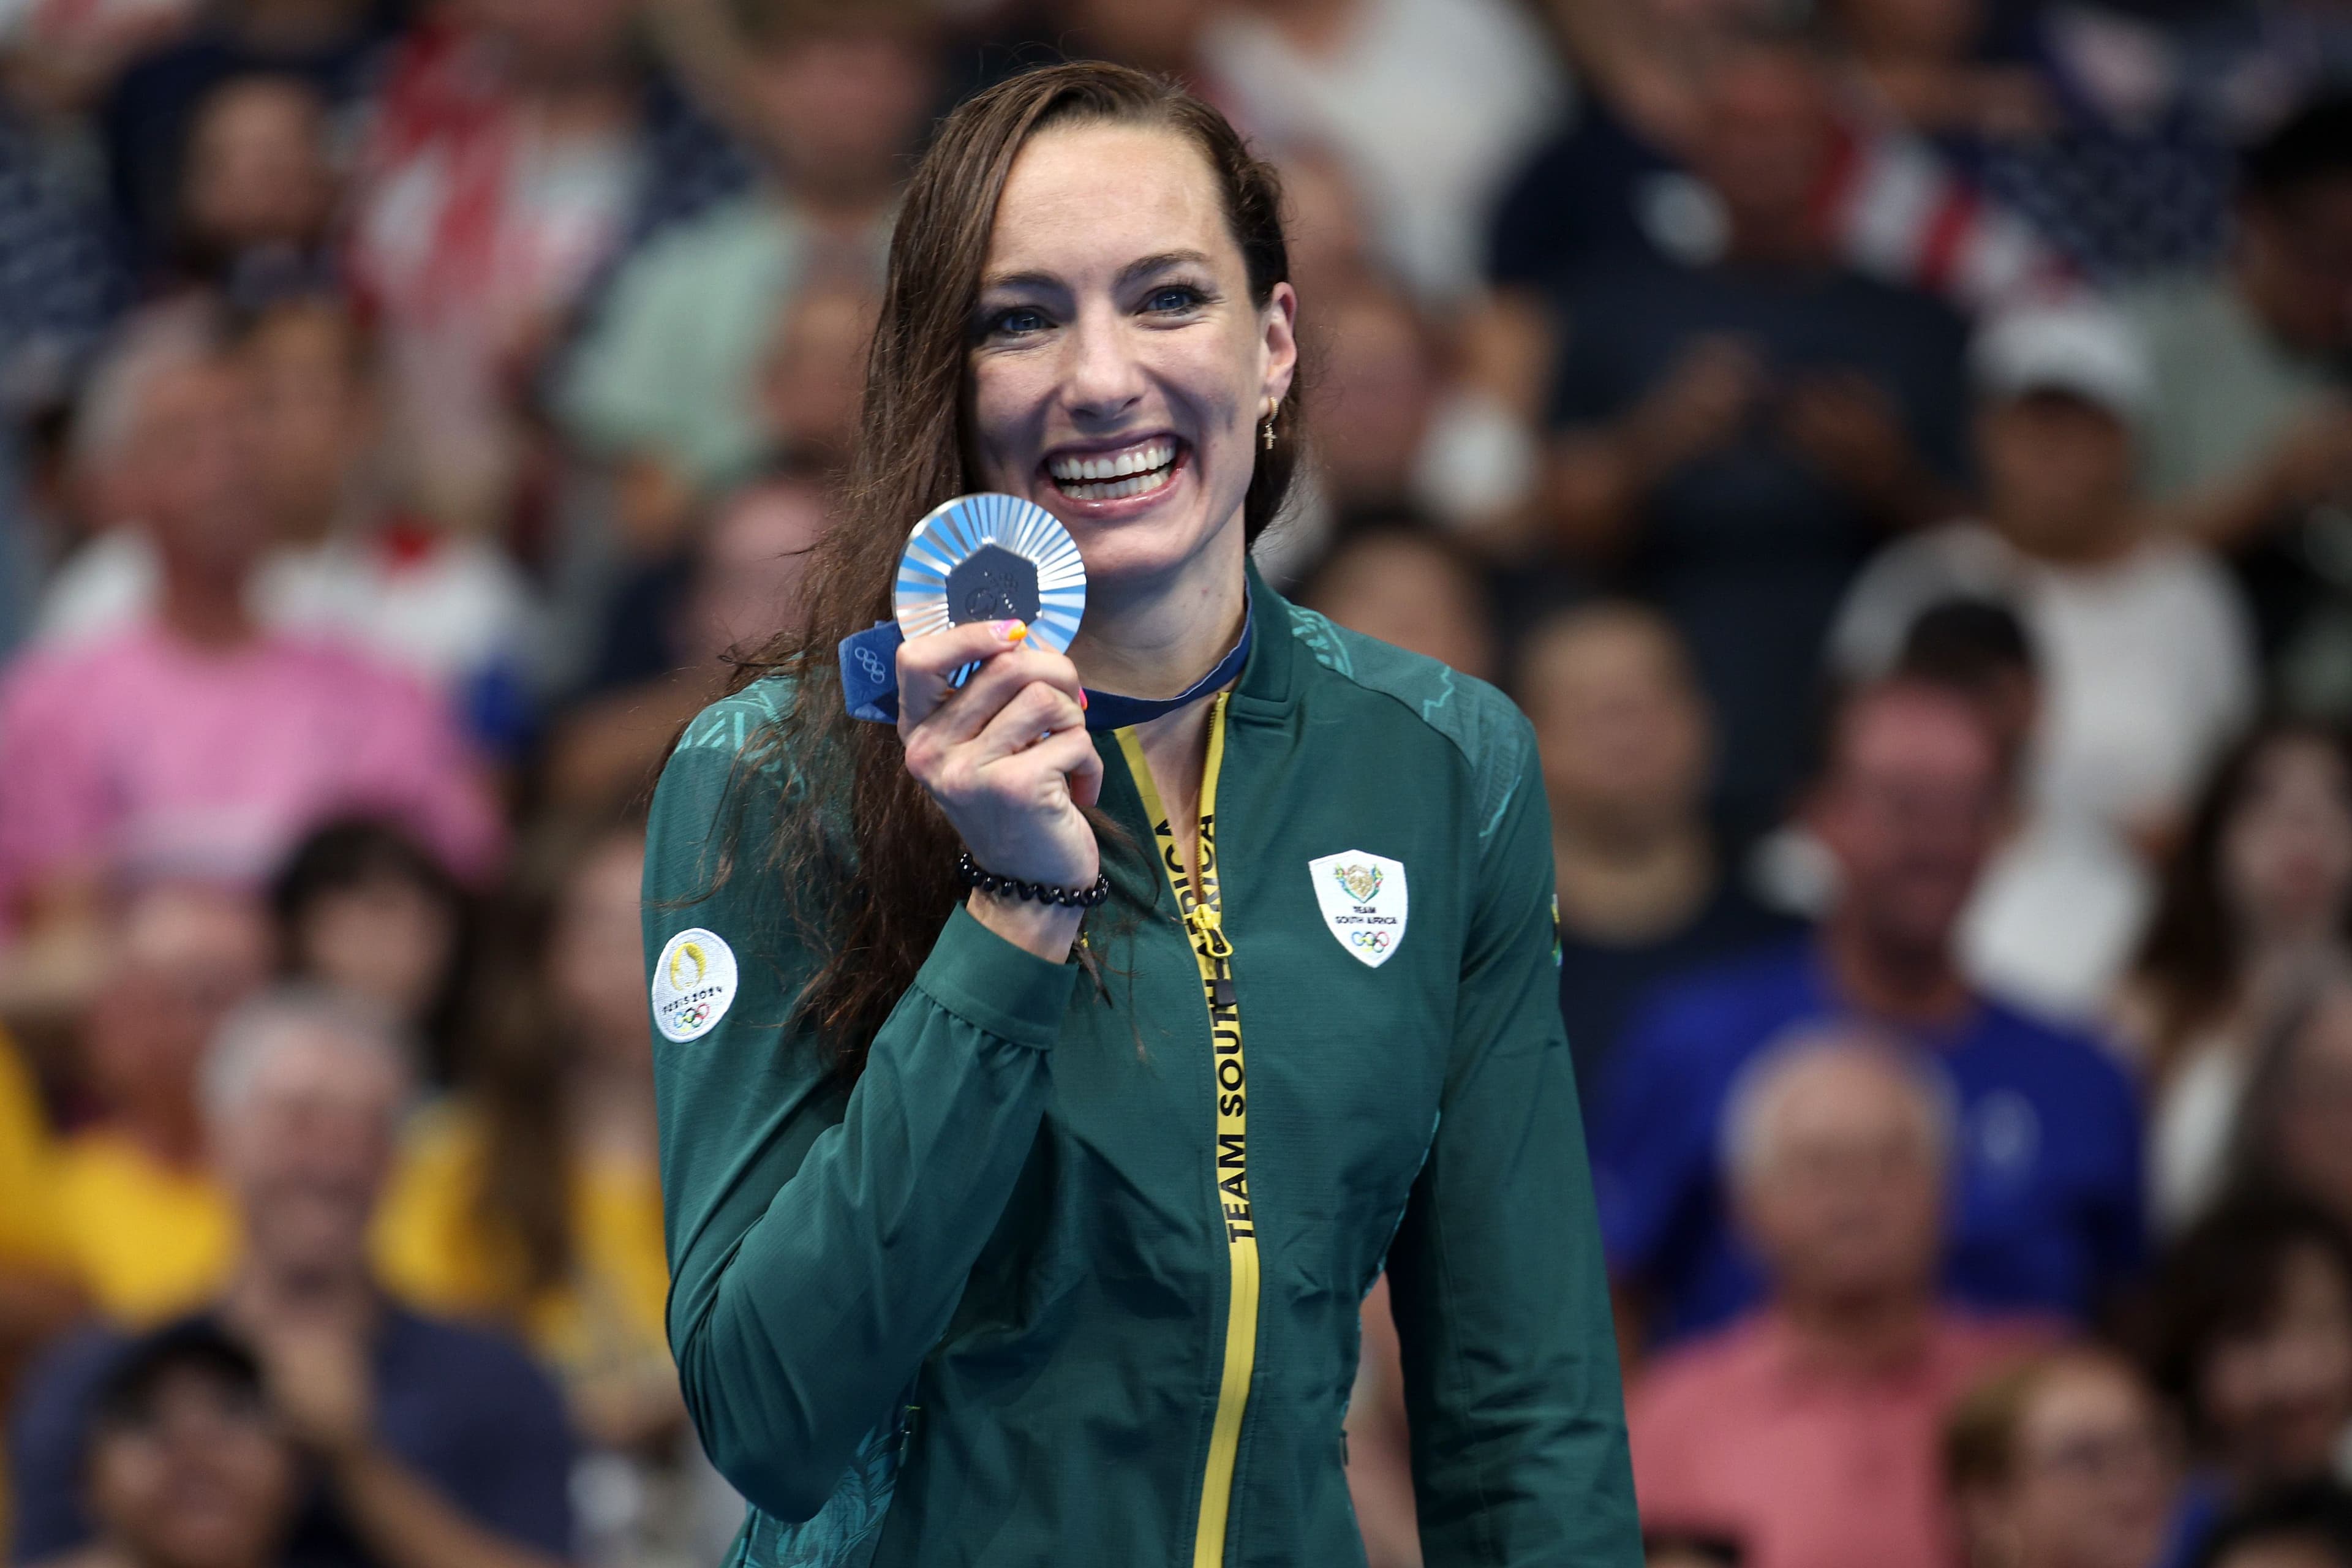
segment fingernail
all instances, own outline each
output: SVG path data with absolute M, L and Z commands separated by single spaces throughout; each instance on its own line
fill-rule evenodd
M 1086 710 L 1088 706 L 1088 700 L 1086 690 L 1082 688 L 1078 695 L 1078 700 L 1082 711 Z
M 1017 619 L 998 622 L 995 628 L 999 636 L 1009 641 L 1017 644 L 1027 637 L 1029 629 L 1024 621 Z

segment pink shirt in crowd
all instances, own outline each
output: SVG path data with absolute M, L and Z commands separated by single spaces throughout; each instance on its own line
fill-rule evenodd
M 1886 1368 L 1865 1372 L 1821 1363 L 1778 1315 L 1766 1310 L 1661 1360 L 1633 1387 L 1627 1407 L 1636 1491 L 1645 1527 L 1725 1534 L 1744 1543 L 1748 1568 L 1949 1568 L 1958 1558 L 1940 1478 L 1940 1426 L 1950 1405 L 1980 1377 L 2052 1338 L 2044 1325 L 2031 1320 L 1987 1321 L 1949 1314 L 1938 1318 L 1917 1353 Z
M 503 847 L 502 827 L 477 764 L 438 700 L 407 677 L 330 644 L 270 635 L 227 653 L 195 648 L 145 622 L 100 640 L 26 654 L 0 682 L 0 911 L 47 874 L 69 867 L 252 880 L 267 877 L 303 833 L 340 811 L 377 811 L 404 825 L 461 876 L 476 879 L 491 869 Z

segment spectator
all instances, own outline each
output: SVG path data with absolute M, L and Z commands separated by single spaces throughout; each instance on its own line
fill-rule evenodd
M 2352 337 L 2343 296 L 2352 271 L 2352 99 L 2333 97 L 2300 111 L 2243 156 L 2234 243 L 2222 268 L 2151 281 L 2123 299 L 2150 348 L 2155 394 L 2143 449 L 2150 497 L 2166 507 L 2169 525 L 2202 542 L 2243 552 L 2263 642 L 2294 701 L 2342 713 L 2352 704 L 2352 655 L 2342 650 L 2349 634 L 2315 614 L 2332 593 L 2328 579 L 2315 574 L 2300 551 L 2332 527 L 2325 503 L 2342 499 L 2352 466 L 2352 409 L 2345 402 L 2339 362 Z
M 2031 1322 L 1976 1321 L 1937 1306 L 1935 1294 L 1942 1246 L 1943 1173 L 1951 1139 L 1942 1086 L 1898 1050 L 1850 1027 L 1798 1035 L 1749 1065 L 1727 1110 L 1725 1139 L 1738 1208 L 1772 1283 L 1768 1306 L 1721 1334 L 1667 1353 L 1632 1389 L 1628 1408 L 1636 1483 L 1647 1527 L 1718 1531 L 1742 1542 L 1755 1568 L 1941 1568 L 1949 1531 L 1937 1470 L 1937 1436 L 1947 1407 L 1971 1382 L 2037 1337 Z
M 308 82 L 338 117 L 354 110 L 406 8 L 397 0 L 230 0 L 197 8 L 197 26 L 131 63 L 116 82 L 100 121 L 119 220 L 137 268 L 148 272 L 167 259 L 174 235 L 185 160 L 201 105 L 216 88 L 233 79 L 258 75 L 289 77 Z
M 763 455 L 760 386 L 768 327 L 800 290 L 832 275 L 877 280 L 898 183 L 925 128 L 937 84 L 929 26 L 910 0 L 788 0 L 758 8 L 738 73 L 747 130 L 767 164 L 767 181 L 647 247 L 619 277 L 571 368 L 561 397 L 564 419 L 592 450 L 655 459 L 702 490 L 741 479 Z
M 191 128 L 177 219 L 175 269 L 183 280 L 212 286 L 240 300 L 256 300 L 275 289 L 329 281 L 332 276 L 328 231 L 339 195 L 337 174 L 329 163 L 327 105 L 316 84 L 299 76 L 249 74 L 226 79 L 200 100 Z
M 81 435 L 85 459 L 111 489 L 115 516 L 140 520 L 152 542 L 161 571 L 155 611 L 125 628 L 80 645 L 44 649 L 18 662 L 0 683 L 0 902 L 17 921 L 37 923 L 59 908 L 86 907 L 106 878 L 139 867 L 257 881 L 312 823 L 340 809 L 379 808 L 413 826 L 457 871 L 478 877 L 496 859 L 501 833 L 472 760 L 439 704 L 404 677 L 328 645 L 260 628 L 247 610 L 247 583 L 268 542 L 255 472 L 244 372 L 196 329 L 173 324 L 132 336 L 93 392 Z
M 2151 1568 L 2164 1545 L 2177 1469 L 2173 1432 L 2137 1370 L 2109 1350 L 2079 1344 L 2035 1357 L 1979 1385 L 1958 1404 L 1944 1434 L 1944 1468 L 1969 1568 Z
M 1346 540 L 1323 562 L 1299 596 L 1302 603 L 1346 627 L 1436 659 L 1476 679 L 1492 680 L 1498 673 L 1499 659 L 1486 584 L 1476 565 L 1424 526 L 1395 525 L 1383 521 Z
M 1832 661 L 1845 678 L 1884 673 L 1921 608 L 1954 595 L 1979 594 L 2012 602 L 2026 621 L 2037 658 L 2040 694 L 2021 835 L 1996 866 L 1970 918 L 1972 967 L 1985 982 L 2056 1012 L 2084 1016 L 2105 1001 L 2147 915 L 2150 882 L 2135 847 L 2166 842 L 2199 779 L 2253 705 L 2257 685 L 2252 634 L 2233 585 L 2215 563 L 2176 540 L 2151 537 L 2134 479 L 2135 429 L 2151 394 L 2145 358 L 2127 327 L 2105 310 L 2081 305 L 2011 312 L 1979 331 L 1970 360 L 1979 402 L 1976 433 L 1986 501 L 1983 522 L 1956 522 L 1894 543 L 1879 554 L 1850 591 L 1832 636 Z
M 96 1540 L 72 1561 L 90 1568 L 277 1568 L 299 1503 L 299 1455 L 265 1400 L 259 1367 L 248 1352 L 210 1323 L 195 1322 L 169 1326 L 132 1343 L 95 1396 L 79 1470 L 89 1500 Z
M 55 1180 L 57 1214 L 79 1280 L 96 1306 L 120 1321 L 142 1324 L 187 1310 L 218 1289 L 233 1262 L 236 1232 L 233 1209 L 212 1168 L 197 1086 L 204 1053 L 222 1018 L 268 980 L 268 936 L 258 908 L 241 891 L 164 883 L 132 893 L 105 941 L 105 979 L 91 1003 L 82 1035 L 83 1092 L 99 1114 L 59 1147 Z
M 668 1495 L 665 1479 L 701 1468 L 669 1353 L 664 1315 L 668 1285 L 637 921 L 645 835 L 634 819 L 585 833 L 548 835 L 518 897 L 491 924 L 467 1078 L 456 1098 L 429 1112 L 414 1132 L 379 1229 L 387 1283 L 405 1299 L 430 1310 L 498 1322 L 522 1335 L 564 1385 L 575 1426 L 589 1443 L 624 1464 L 641 1500 Z M 638 1517 L 599 1521 L 630 1544 L 593 1553 L 604 1560 L 693 1559 L 692 1520 L 651 1518 L 641 1502 Z
M 537 652 L 541 618 L 530 590 L 506 553 L 479 538 L 454 537 L 400 503 L 416 486 L 388 469 L 376 347 L 346 302 L 331 293 L 296 290 L 245 312 L 232 352 L 247 376 L 253 406 L 257 505 L 268 525 L 268 552 L 255 568 L 248 593 L 254 616 L 273 630 L 337 642 L 396 667 L 444 693 L 480 742 L 501 752 L 520 744 L 545 671 Z M 116 527 L 85 548 L 59 573 L 44 603 L 41 634 L 51 639 L 84 637 L 131 621 L 155 603 L 161 572 L 152 542 L 142 529 Z
M 2227 227 L 2231 141 L 2242 133 L 2248 84 L 2217 82 L 2183 58 L 2166 19 L 2127 16 L 2122 7 L 2067 7 L 2035 14 L 1988 0 L 1942 0 L 1927 6 L 1897 0 L 1838 0 L 1830 9 L 1856 87 L 1874 112 L 1927 139 L 1939 153 L 2097 280 L 2130 279 L 2159 267 L 2202 264 L 2219 248 Z M 2140 63 L 2134 71 L 2117 71 L 2114 61 L 2127 54 Z
M 1700 168 L 1716 68 L 1790 8 L 1755 0 L 1630 0 L 1615 5 L 1553 7 L 1580 72 L 1575 103 L 1507 189 L 1488 237 L 1489 279 L 1515 305 L 1544 324 L 1542 301 L 1583 273 L 1622 267 L 1708 267 L 1721 259 L 1728 226 L 1724 199 Z M 1931 147 L 1846 92 L 1836 102 L 1835 156 L 1820 169 L 1811 204 L 1826 246 L 1853 268 L 1892 284 L 1927 290 L 1969 311 L 2065 288 L 2069 268 L 2054 247 Z M 1946 15 L 1967 6 L 1932 6 Z
M 2188 1230 L 2164 1258 L 2148 1309 L 2149 1356 L 2156 1382 L 2185 1415 L 2196 1469 L 2176 1532 L 2192 1549 L 2231 1510 L 2336 1474 L 2342 1443 L 2352 1422 L 2352 1242 L 2326 1210 L 2304 1199 L 2248 1192 L 2218 1206 Z
M 863 398 L 866 361 L 879 299 L 869 278 L 843 270 L 811 279 L 782 300 L 759 371 L 756 408 L 762 440 L 772 459 L 787 453 L 828 474 L 846 473 Z
M 1794 932 L 1791 923 L 1758 905 L 1724 862 L 1702 811 L 1712 751 L 1711 719 L 1679 638 L 1661 616 L 1631 603 L 1613 601 L 1566 612 L 1540 625 L 1527 640 L 1517 665 L 1516 695 L 1534 722 L 1551 811 L 1561 945 L 1560 997 L 1580 1084 L 1604 1082 L 1612 1051 L 1634 1005 L 1670 977 Z
M 631 44 L 635 0 L 503 0 L 503 4 L 442 9 L 413 27 L 390 64 L 358 165 L 350 256 L 352 277 L 383 325 L 393 424 L 415 462 L 425 510 L 441 523 L 498 536 L 508 529 L 525 479 L 542 457 L 537 430 L 523 423 L 520 399 L 602 279 L 660 228 L 689 217 L 740 188 L 747 175 L 740 154 L 663 74 L 647 69 Z
M 2352 747 L 2332 728 L 2273 721 L 2241 740 L 2209 780 L 2169 864 L 2155 916 L 2118 999 L 2117 1016 L 2141 1055 L 2143 1073 L 2151 1087 L 2150 1170 L 2155 1214 L 2171 1229 L 2193 1220 L 2217 1195 L 2227 1173 L 2230 1142 L 2259 1053 L 2296 992 L 2352 956 Z
M 743 485 L 720 501 L 684 572 L 646 574 L 618 602 L 609 622 L 604 664 L 617 683 L 574 706 L 545 747 L 545 784 L 551 805 L 597 814 L 615 807 L 651 784 L 672 740 L 688 719 L 723 692 L 732 669 L 729 658 L 751 651 L 794 615 L 804 587 L 810 551 L 831 521 L 827 498 L 815 476 L 791 467 Z
M 433 1077 L 446 1082 L 453 1068 L 471 923 L 468 896 L 436 859 L 399 827 L 375 819 L 353 816 L 324 824 L 301 841 L 270 883 L 269 900 L 281 977 L 324 985 L 375 1005 L 425 1047 Z
M 2191 1568 L 2352 1568 L 2352 1495 L 2335 1483 L 2320 1483 L 2292 1490 L 2245 1510 L 2221 1523 Z
M 1944 516 L 1959 460 L 1961 323 L 1927 297 L 1867 279 L 1839 266 L 1823 243 L 1811 202 L 1833 149 L 1827 90 L 1816 60 L 1799 48 L 1777 44 L 1747 46 L 1717 68 L 1697 164 L 1726 202 L 1729 236 L 1720 262 L 1695 268 L 1619 268 L 1588 276 L 1562 298 L 1577 327 L 1557 374 L 1550 509 L 1559 551 L 1614 571 L 1626 589 L 1657 601 L 1686 639 L 1724 729 L 1720 788 L 1732 823 L 1753 832 L 1775 818 L 1800 764 L 1789 716 L 1805 708 L 1833 608 L 1865 552 L 1885 531 Z
M 2121 1069 L 2095 1039 L 2037 1021 L 1970 986 L 1958 965 L 1954 931 L 1993 842 L 2004 795 L 1999 744 L 1977 705 L 1957 692 L 1907 679 L 1865 686 L 1838 705 L 1827 728 L 1825 761 L 1803 814 L 1834 865 L 1838 889 L 1814 937 L 1692 977 L 1659 994 L 1625 1036 L 1593 1121 L 1596 1183 L 1605 1244 L 1638 1318 L 1668 1340 L 1723 1323 L 1758 1300 L 1761 1279 L 1727 1224 L 1718 1153 L 1725 1108 L 1743 1066 L 1789 1029 L 1856 1016 L 1905 1041 L 1949 1080 L 1958 1130 L 1949 1177 L 1954 1227 L 1944 1282 L 1956 1300 L 1979 1308 L 2085 1315 L 2137 1264 L 2140 1244 L 2139 1137 L 2135 1100 Z
M 1253 137 L 1273 146 L 1318 146 L 1335 150 L 1365 199 L 1381 258 L 1427 303 L 1459 302 L 1477 283 L 1476 239 L 1504 181 L 1558 111 L 1566 89 L 1553 53 L 1521 10 L 1501 0 L 1252 0 L 1213 15 L 1200 47 L 1207 89 Z
M 323 993 L 296 991 L 261 999 L 225 1024 L 206 1067 L 206 1110 L 224 1181 L 234 1194 L 245 1239 L 244 1258 L 215 1305 L 187 1322 L 214 1324 L 255 1348 L 276 1417 L 312 1459 L 315 1481 L 283 1553 L 293 1564 L 470 1564 L 477 1568 L 546 1568 L 570 1551 L 566 1474 L 571 1456 L 559 1396 L 519 1350 L 499 1338 L 418 1315 L 387 1300 L 368 1269 L 366 1237 L 408 1085 L 401 1047 L 372 1012 Z M 124 1352 L 121 1331 L 100 1325 L 58 1347 L 16 1405 L 11 1464 L 19 1508 L 14 1561 L 45 1563 L 85 1545 L 92 1531 L 72 1468 L 91 1428 L 95 1398 Z

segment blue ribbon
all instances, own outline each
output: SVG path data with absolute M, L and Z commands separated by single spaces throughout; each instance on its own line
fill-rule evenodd
M 837 650 L 845 707 L 853 719 L 895 725 L 898 715 L 895 655 L 905 637 L 896 620 L 886 620 L 840 641 Z M 1244 667 L 1254 642 L 1254 617 L 1245 595 L 1244 625 L 1239 640 L 1219 663 L 1183 692 L 1165 700 L 1142 699 L 1087 689 L 1086 725 L 1090 731 L 1105 731 L 1140 724 L 1183 707 L 1235 680 Z

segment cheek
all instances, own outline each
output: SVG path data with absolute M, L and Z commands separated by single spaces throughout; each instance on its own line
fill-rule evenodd
M 1044 355 L 992 357 L 974 363 L 967 381 L 970 444 L 982 478 L 992 488 L 1003 488 L 1008 475 L 1024 472 L 1037 460 L 1055 384 L 1053 368 Z

